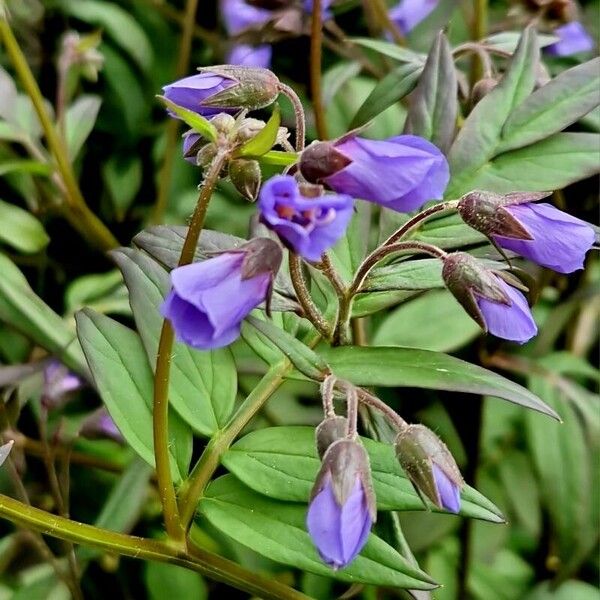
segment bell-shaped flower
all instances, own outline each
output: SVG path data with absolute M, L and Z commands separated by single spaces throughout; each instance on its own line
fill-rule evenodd
M 161 308 L 162 315 L 169 320 L 174 329 L 177 339 L 195 348 L 204 350 L 227 346 L 239 337 L 241 323 L 248 313 L 262 303 L 269 301 L 273 281 L 281 263 L 282 252 L 277 243 L 266 238 L 257 238 L 244 245 L 204 261 L 176 268 L 171 273 L 172 289 Z
M 344 234 L 353 214 L 353 198 L 344 194 L 325 194 L 320 186 L 298 184 L 294 177 L 287 175 L 280 175 L 271 178 L 262 186 L 259 196 L 259 207 L 262 222 L 277 233 L 284 243 L 296 253 L 308 260 L 318 261 L 323 253 L 337 242 Z
M 465 222 L 486 235 L 499 247 L 516 253 L 536 263 L 562 273 L 569 273 L 582 268 L 587 251 L 591 248 L 595 240 L 595 232 L 589 224 L 546 203 L 534 203 L 548 193 L 538 193 L 518 192 L 502 196 L 488 192 L 474 191 L 464 196 L 459 203 L 458 210 Z
M 493 271 L 485 268 L 478 260 L 465 252 L 458 252 L 447 255 L 444 261 L 442 275 L 446 286 L 467 312 L 484 330 L 498 337 L 523 344 L 537 334 L 537 328 L 524 294 L 516 288 L 523 287 L 518 280 L 506 273 Z
M 78 434 L 87 439 L 110 439 L 120 444 L 125 444 L 125 439 L 107 410 L 103 406 L 89 415 L 83 422 Z
M 60 408 L 67 399 L 68 394 L 79 389 L 84 386 L 84 381 L 77 375 L 73 373 L 64 365 L 56 359 L 51 359 L 43 371 L 43 387 L 41 400 L 43 405 L 46 409 L 53 409 Z
M 389 14 L 390 19 L 395 23 L 399 31 L 404 35 L 408 34 L 411 30 L 423 20 L 435 9 L 438 4 L 439 0 L 401 0 L 396 6 L 390 9 Z
M 568 56 L 582 52 L 588 52 L 594 49 L 594 43 L 593 39 L 587 32 L 583 25 L 578 21 L 571 21 L 555 29 L 553 33 L 560 39 L 552 44 L 545 47 L 543 51 L 552 56 Z
M 366 542 L 372 525 L 376 519 L 376 508 L 371 479 L 368 455 L 364 449 L 357 441 L 342 439 L 332 444 L 324 455 L 322 466 L 312 491 L 307 517 L 307 525 L 308 531 L 323 561 L 336 570 L 345 567 L 359 554 Z
M 461 474 L 451 453 L 442 441 L 429 429 L 422 425 L 409 425 L 399 433 L 395 441 L 395 448 L 397 457 L 403 469 L 418 493 L 425 496 L 438 507 L 457 514 L 460 510 L 460 492 L 464 483 Z
M 301 155 L 300 170 L 308 181 L 324 184 L 338 193 L 348 194 L 356 198 L 371 201 L 399 212 L 410 212 L 422 206 L 426 201 L 441 199 L 449 180 L 449 168 L 447 160 L 439 149 L 429 141 L 415 135 L 402 135 L 383 140 L 372 140 L 359 137 L 351 133 L 334 142 L 316 142 L 307 147 Z
M 272 47 L 268 44 L 251 45 L 247 44 L 235 44 L 231 49 L 227 56 L 226 60 L 228 64 L 253 67 L 269 68 L 271 64 L 272 54 Z
M 274 16 L 271 10 L 250 4 L 244 0 L 222 0 L 220 4 L 221 12 L 227 32 L 230 36 L 235 36 L 248 29 L 262 26 Z

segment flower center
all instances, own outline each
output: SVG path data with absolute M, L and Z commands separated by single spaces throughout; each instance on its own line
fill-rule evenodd
M 311 230 L 318 226 L 324 226 L 330 224 L 336 218 L 336 212 L 334 208 L 327 208 L 317 207 L 309 209 L 299 210 L 289 205 L 277 203 L 274 208 L 279 217 L 301 226 L 306 229 Z

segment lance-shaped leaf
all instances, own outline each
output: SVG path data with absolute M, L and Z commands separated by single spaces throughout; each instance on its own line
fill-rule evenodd
M 365 583 L 415 589 L 433 589 L 437 586 L 426 573 L 413 566 L 393 548 L 373 533 L 358 557 L 346 568 L 334 571 L 320 559 L 305 526 L 306 504 L 284 503 L 253 492 L 229 474 L 214 481 L 209 486 L 199 506 L 200 513 L 215 527 L 241 544 L 272 560 L 320 575 L 351 583 Z
M 452 50 L 444 33 L 440 32 L 437 37 L 428 57 L 423 71 L 416 88 L 409 98 L 410 106 L 404 131 L 405 133 L 417 135 L 429 140 L 445 152 L 451 145 L 456 127 L 456 121 L 458 112 L 457 79 Z
M 535 29 L 527 28 L 523 33 L 518 47 L 514 55 L 508 70 L 498 85 L 477 104 L 466 120 L 449 152 L 449 159 L 452 177 L 446 193 L 448 197 L 458 197 L 457 190 L 465 188 L 464 180 L 472 179 L 480 169 L 487 165 L 488 161 L 496 155 L 501 139 L 502 130 L 510 114 L 533 91 L 536 79 L 539 60 L 539 50 Z
M 166 106 L 170 110 L 182 119 L 188 126 L 207 139 L 214 142 L 217 138 L 217 130 L 208 120 L 197 113 L 180 106 L 162 96 L 157 96 Z
M 273 324 L 270 320 L 261 320 L 251 315 L 246 318 L 246 323 L 244 326 L 250 325 L 270 340 L 292 363 L 301 373 L 308 377 L 317 381 L 322 381 L 326 375 L 330 372 L 328 365 L 322 358 L 311 349 L 287 332 Z
M 600 57 L 565 71 L 541 88 L 537 90 L 511 113 L 502 130 L 502 139 L 498 148 L 498 154 L 536 142 L 561 131 L 600 105 Z
M 47 246 L 50 240 L 43 226 L 37 218 L 27 211 L 20 207 L 0 200 L 0 242 L 4 242 L 19 251 L 26 253 L 35 253 L 40 251 Z
M 323 348 L 319 351 L 336 376 L 362 386 L 411 387 L 456 391 L 481 395 L 495 396 L 559 419 L 557 413 L 529 390 L 491 371 L 440 352 L 394 347 L 347 347 Z
M 237 150 L 235 154 L 236 157 L 260 157 L 268 152 L 276 142 L 281 120 L 280 115 L 280 106 L 276 104 L 270 118 L 264 127 L 260 130 L 258 134 L 248 141 Z
M 258 160 L 262 164 L 272 165 L 279 166 L 290 166 L 298 161 L 298 155 L 293 152 L 287 152 L 272 150 L 260 156 Z
M 210 435 L 225 424 L 232 410 L 237 390 L 237 375 L 230 348 L 205 351 L 196 350 L 180 342 L 176 342 L 173 349 L 169 395 L 172 405 L 182 418 L 201 434 Z M 141 251 L 123 248 L 111 254 L 121 271 L 129 292 L 129 300 L 135 321 L 150 364 L 154 366 L 163 320 L 159 309 L 170 289 L 169 274 L 157 263 Z

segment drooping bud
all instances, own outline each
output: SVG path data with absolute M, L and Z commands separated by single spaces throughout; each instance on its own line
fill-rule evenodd
M 479 101 L 493 90 L 498 84 L 498 80 L 493 77 L 486 77 L 476 82 L 471 91 L 471 95 L 470 99 L 471 103 L 471 106 L 475 106 Z
M 117 427 L 112 418 L 103 406 L 89 415 L 83 422 L 79 432 L 82 437 L 89 439 L 100 439 L 104 438 L 109 439 L 121 444 L 125 443 L 125 439 Z
M 326 452 L 332 444 L 346 437 L 348 430 L 348 422 L 346 418 L 342 416 L 332 416 L 325 419 L 319 424 L 315 431 L 316 445 L 319 457 L 322 460 Z
M 56 359 L 52 359 L 45 368 L 43 374 L 43 388 L 41 400 L 44 407 L 48 410 L 60 408 L 66 401 L 69 393 L 83 387 L 84 383 L 82 379 L 72 372 L 65 366 Z
M 245 198 L 253 203 L 257 198 L 261 182 L 261 171 L 259 163 L 255 160 L 240 159 L 236 159 L 229 162 L 229 173 L 230 179 L 235 188 Z
M 234 65 L 218 65 L 199 69 L 201 75 L 207 73 L 217 75 L 234 82 L 201 101 L 201 106 L 226 109 L 240 109 L 255 110 L 263 108 L 273 103 L 279 94 L 279 81 L 275 74 L 267 69 L 256 67 L 249 67 Z
M 400 432 L 395 441 L 395 448 L 397 457 L 407 476 L 421 497 L 425 496 L 435 505 L 451 512 L 458 513 L 460 509 L 460 491 L 464 483 L 460 472 L 452 455 L 444 443 L 429 429 L 422 425 L 410 425 Z
M 466 195 L 459 201 L 458 210 L 464 221 L 472 227 L 488 236 L 495 246 L 514 252 L 541 265 L 562 273 L 569 273 L 583 267 L 585 256 L 595 241 L 594 229 L 587 223 L 553 207 L 548 203 L 535 203 L 551 193 L 547 192 L 516 192 L 502 196 L 488 192 L 475 191 Z
M 504 272 L 494 271 L 486 268 L 475 258 L 463 251 L 446 255 L 442 272 L 442 276 L 447 287 L 467 312 L 484 330 L 504 339 L 524 343 L 536 335 L 537 329 L 525 297 L 518 288 L 524 289 L 523 285 L 514 277 Z
M 361 550 L 366 542 L 372 525 L 376 519 L 376 504 L 372 485 L 368 455 L 364 449 L 357 441 L 342 439 L 332 444 L 323 457 L 323 462 L 312 491 L 307 517 L 307 527 L 310 535 L 317 548 L 322 559 L 334 569 L 342 568 L 352 561 Z
M 329 176 L 334 174 L 350 164 L 351 160 L 336 149 L 333 143 L 324 141 L 314 141 L 301 154 L 299 166 L 302 174 L 309 181 L 318 182 Z

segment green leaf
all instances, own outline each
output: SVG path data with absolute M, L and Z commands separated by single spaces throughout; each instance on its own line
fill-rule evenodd
M 235 156 L 250 157 L 259 157 L 267 153 L 273 146 L 276 142 L 281 121 L 279 105 L 275 104 L 272 114 L 265 126 L 260 130 L 258 134 L 243 145 L 236 151 Z
M 337 377 L 361 386 L 410 387 L 444 390 L 495 396 L 559 419 L 555 411 L 529 390 L 489 370 L 445 354 L 437 352 L 396 347 L 349 347 L 325 348 L 320 349 L 320 353 L 330 366 Z
M 567 70 L 531 95 L 510 114 L 502 131 L 502 139 L 497 151 L 501 153 L 539 141 L 561 131 L 600 105 L 600 57 Z
M 323 91 L 323 102 L 324 106 L 328 106 L 332 102 L 334 97 L 344 84 L 358 76 L 362 69 L 360 63 L 356 61 L 340 61 L 326 71 L 323 75 L 322 85 Z
M 460 348 L 481 334 L 480 328 L 453 297 L 451 293 L 445 290 L 429 292 L 403 304 L 385 317 L 379 325 L 372 341 L 373 346 L 383 346 L 390 345 L 438 351 L 449 352 Z
M 77 98 L 67 110 L 65 118 L 66 135 L 67 147 L 71 161 L 75 160 L 84 144 L 94 127 L 102 101 L 99 96 L 89 95 L 84 95 Z
M 79 0 L 75 2 L 68 0 L 59 0 L 60 8 L 66 13 L 86 23 L 101 27 L 107 34 L 133 58 L 141 69 L 149 72 L 154 62 L 154 54 L 146 33 L 135 18 L 128 12 L 115 3 L 97 0 Z
M 422 64 L 412 62 L 407 64 L 403 64 L 392 71 L 377 83 L 367 98 L 355 114 L 350 124 L 349 129 L 357 128 L 367 123 L 395 103 L 412 91 L 416 84 L 423 68 Z
M 570 580 L 563 583 L 556 588 L 553 581 L 548 581 L 541 583 L 534 588 L 523 600 L 598 600 L 599 595 L 597 587 L 578 580 Z
M 170 110 L 182 119 L 188 126 L 210 141 L 216 141 L 217 137 L 217 131 L 212 123 L 197 113 L 177 105 L 166 98 L 162 96 L 157 96 L 167 107 Z
M 144 250 L 159 262 L 169 269 L 175 268 L 177 266 L 187 231 L 187 227 L 181 226 L 155 226 L 142 231 L 134 237 L 133 243 Z M 232 249 L 244 244 L 247 240 L 224 233 L 205 229 L 202 233 L 194 257 L 194 261 L 209 258 L 215 253 Z M 281 269 L 275 280 L 274 288 L 275 292 L 272 299 L 271 306 L 273 311 L 295 311 L 298 307 L 295 297 L 295 293 L 288 276 Z
M 411 260 L 374 268 L 369 274 L 361 288 L 363 292 L 376 291 L 401 290 L 423 290 L 444 287 L 442 276 L 442 262 L 438 259 Z
M 278 500 L 306 503 L 320 467 L 320 463 L 315 446 L 314 428 L 293 426 L 289 427 L 272 427 L 252 432 L 236 442 L 222 457 L 222 464 L 245 484 L 257 492 Z M 369 454 L 378 509 L 386 511 L 391 510 L 410 511 L 427 509 L 404 474 L 396 458 L 393 446 L 366 438 L 360 438 Z M 462 493 L 463 505 L 461 511 L 462 515 L 494 522 L 503 522 L 502 514 L 492 503 L 474 489 L 466 486 Z M 429 510 L 444 512 L 428 503 Z
M 562 188 L 582 179 L 593 176 L 598 173 L 598 149 L 600 145 L 600 135 L 593 133 L 566 133 L 562 132 L 526 147 L 500 155 L 474 174 L 473 178 L 462 178 L 459 186 L 455 183 L 451 192 L 458 196 L 473 189 L 486 189 L 502 194 L 517 190 L 524 191 L 541 191 Z
M 408 48 L 399 46 L 397 44 L 370 38 L 349 38 L 348 42 L 373 50 L 378 53 L 402 62 L 409 63 L 425 64 L 426 56 L 422 54 L 416 53 Z
M 293 336 L 284 330 L 278 327 L 268 320 L 262 320 L 250 315 L 246 319 L 246 323 L 254 328 L 269 339 L 291 362 L 301 373 L 310 378 L 319 381 L 329 372 L 329 368 L 326 362 L 312 350 Z
M 121 432 L 134 451 L 150 465 L 154 466 L 152 414 L 153 376 L 141 340 L 135 332 L 109 318 L 87 309 L 76 314 L 77 333 L 98 390 L 107 409 Z M 172 475 L 178 483 L 187 473 L 192 451 L 191 429 L 172 412 L 169 419 L 169 452 Z
M 43 226 L 38 219 L 25 210 L 12 204 L 0 200 L 0 241 L 5 243 L 21 252 L 28 253 L 34 253 L 39 252 L 45 248 L 50 240 Z
M 298 161 L 298 155 L 293 152 L 286 152 L 272 150 L 260 156 L 258 160 L 262 164 L 280 166 L 288 166 L 294 164 Z
M 465 185 L 464 180 L 474 178 L 478 170 L 482 169 L 495 154 L 500 143 L 502 130 L 510 114 L 533 91 L 536 79 L 539 59 L 539 51 L 535 29 L 527 28 L 523 34 L 508 70 L 498 85 L 477 104 L 466 120 L 448 154 L 452 178 L 446 193 L 448 197 L 458 197 L 456 190 L 464 189 Z
M 454 137 L 458 112 L 458 90 L 456 70 L 452 50 L 444 33 L 440 31 L 431 50 L 415 91 L 409 97 L 410 106 L 404 130 L 405 133 L 417 135 L 429 140 L 444 152 L 449 148 Z
M 103 179 L 109 192 L 114 207 L 117 220 L 122 221 L 135 198 L 142 184 L 142 177 L 143 171 L 141 159 L 137 156 L 133 155 L 126 155 L 120 156 L 112 155 L 107 159 L 102 168 Z
M 31 288 L 27 280 L 21 272 L 7 257 L 0 253 L 0 306 L 0 320 L 5 322 L 34 342 L 56 356 L 70 368 L 85 377 L 90 375 L 80 346 L 73 331 L 66 324 Z
M 209 596 L 207 586 L 200 574 L 182 567 L 168 563 L 148 562 L 145 565 L 145 582 L 149 600 L 207 600 Z
M 173 407 L 185 421 L 199 433 L 210 436 L 227 422 L 233 408 L 237 390 L 237 375 L 230 348 L 205 351 L 196 350 L 180 342 L 175 342 L 172 355 L 169 398 Z M 124 248 L 110 253 L 122 273 L 129 291 L 129 298 L 136 325 L 150 364 L 154 366 L 163 320 L 159 310 L 171 286 L 168 273 L 152 259 L 140 251 Z
M 521 38 L 522 32 L 518 31 L 503 31 L 487 37 L 481 42 L 486 46 L 512 54 L 516 49 Z M 538 41 L 540 48 L 543 48 L 559 41 L 558 36 L 538 33 Z
M 7 160 L 1 163 L 0 164 L 0 177 L 14 172 L 19 173 L 27 173 L 32 175 L 49 176 L 52 172 L 52 167 L 48 164 L 40 162 L 36 160 L 24 159 L 16 159 L 12 160 Z
M 199 505 L 200 512 L 213 526 L 243 545 L 277 562 L 292 565 L 296 568 L 351 583 L 367 583 L 417 589 L 433 589 L 436 585 L 426 574 L 411 565 L 389 545 L 372 533 L 360 555 L 346 568 L 334 571 L 320 559 L 305 527 L 306 505 L 279 502 L 255 493 L 230 475 L 212 481 Z

